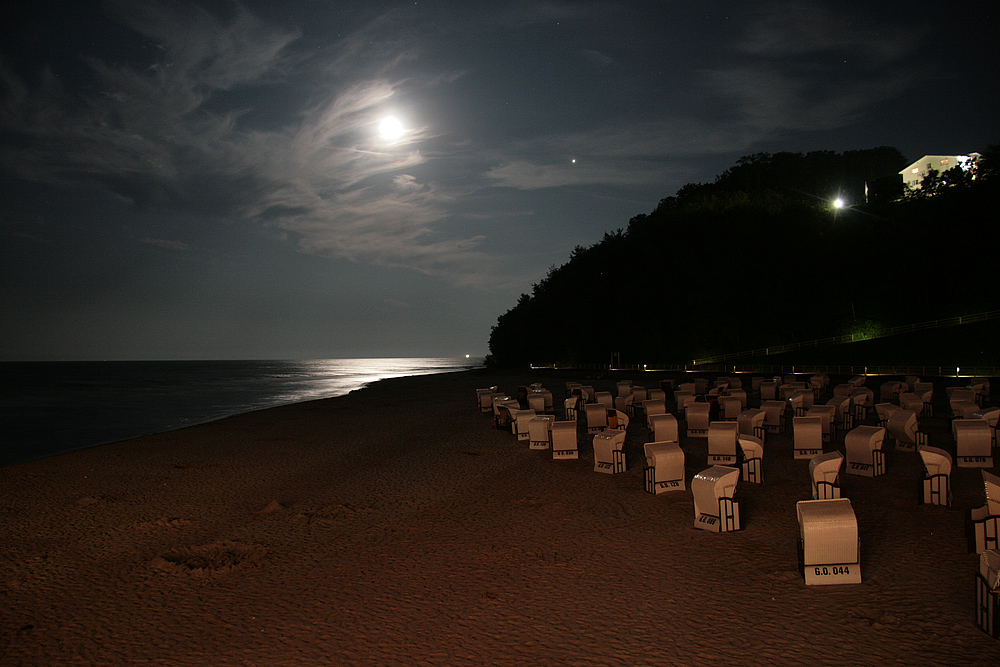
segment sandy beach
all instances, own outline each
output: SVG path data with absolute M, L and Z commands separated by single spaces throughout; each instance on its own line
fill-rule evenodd
M 628 430 L 626 473 L 595 474 L 590 440 L 581 432 L 579 461 L 553 461 L 549 452 L 533 451 L 476 409 L 475 388 L 493 385 L 513 394 L 519 385 L 542 381 L 560 399 L 570 378 L 613 392 L 614 379 L 577 376 L 494 374 L 474 371 L 386 380 L 339 398 L 296 404 L 0 469 L 0 666 L 121 665 L 301 666 L 306 665 L 999 665 L 1000 643 L 974 625 L 976 554 L 970 553 L 964 527 L 968 509 L 985 504 L 980 470 L 957 468 L 952 475 L 953 507 L 918 504 L 922 468 L 917 453 L 889 453 L 886 475 L 872 479 L 842 474 L 841 486 L 858 516 L 863 584 L 807 587 L 798 568 L 796 502 L 811 498 L 807 461 L 793 459 L 791 430 L 767 437 L 761 485 L 739 483 L 743 530 L 722 535 L 695 529 L 691 490 L 656 496 L 644 492 L 642 447 L 648 432 L 635 422 Z M 935 378 L 935 417 L 919 420 L 934 447 L 952 448 L 943 388 L 963 380 Z M 682 438 L 688 481 L 706 466 L 706 440 Z M 632 377 L 638 383 L 654 386 L 657 378 Z M 844 447 L 842 433 L 826 450 Z

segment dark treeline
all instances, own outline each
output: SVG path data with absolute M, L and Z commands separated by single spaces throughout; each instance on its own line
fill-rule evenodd
M 976 180 L 935 178 L 925 189 L 905 194 L 898 172 L 908 163 L 895 148 L 882 147 L 862 151 L 760 154 L 744 157 L 709 184 L 688 184 L 650 213 L 639 215 L 592 246 L 575 248 L 566 264 L 554 268 L 498 320 L 491 333 L 489 363 L 504 366 L 532 363 L 607 363 L 617 353 L 621 363 L 686 363 L 692 358 L 997 309 L 997 194 L 999 180 L 990 169 L 997 149 L 985 151 Z M 849 206 L 838 210 L 830 203 L 839 194 Z

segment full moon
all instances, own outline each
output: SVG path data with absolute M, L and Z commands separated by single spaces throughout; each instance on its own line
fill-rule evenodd
M 388 116 L 381 121 L 379 127 L 380 136 L 385 140 L 390 141 L 394 141 L 400 138 L 405 132 L 402 123 L 396 118 L 392 116 Z

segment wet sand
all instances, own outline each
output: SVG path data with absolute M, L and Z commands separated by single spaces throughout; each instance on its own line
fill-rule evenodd
M 707 466 L 705 439 L 684 439 L 688 491 L 656 496 L 644 492 L 642 447 L 648 432 L 633 422 L 627 435 L 627 472 L 616 475 L 595 474 L 590 440 L 581 433 L 579 461 L 553 461 L 548 452 L 531 451 L 477 410 L 474 389 L 494 384 L 513 394 L 518 386 L 540 380 L 560 399 L 569 378 L 613 392 L 614 380 L 466 372 L 386 380 L 344 397 L 292 405 L 0 469 L 0 665 L 864 665 L 1000 665 L 1000 644 L 974 623 L 976 554 L 970 553 L 964 529 L 967 511 L 985 503 L 979 470 L 955 469 L 952 508 L 917 504 L 922 467 L 916 453 L 889 453 L 886 475 L 872 479 L 842 474 L 840 482 L 858 517 L 863 584 L 807 587 L 798 568 L 796 502 L 811 497 L 807 460 L 793 460 L 791 431 L 767 437 L 761 486 L 741 482 L 737 491 L 744 529 L 722 535 L 695 529 L 690 479 Z M 960 380 L 936 379 L 936 416 L 920 422 L 935 447 L 951 448 L 943 388 Z M 843 433 L 826 450 L 843 447 Z

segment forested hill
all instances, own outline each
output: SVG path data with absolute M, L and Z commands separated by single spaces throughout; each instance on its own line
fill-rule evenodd
M 881 147 L 863 151 L 761 154 L 745 157 L 709 184 L 690 184 L 660 202 L 653 212 L 637 216 L 590 247 L 577 247 L 563 266 L 555 267 L 496 322 L 490 338 L 488 362 L 497 365 L 607 363 L 616 352 L 622 363 L 684 363 L 699 357 L 969 313 L 998 308 L 998 178 L 992 169 L 996 148 L 985 151 L 976 180 L 955 171 L 925 182 L 925 188 L 905 196 L 898 172 L 908 163 L 896 149 Z M 841 195 L 849 206 L 835 209 L 831 200 Z

